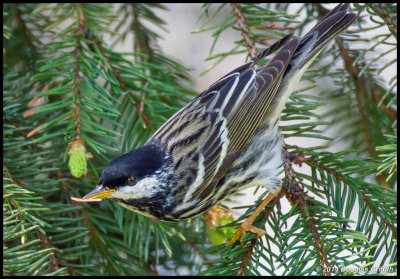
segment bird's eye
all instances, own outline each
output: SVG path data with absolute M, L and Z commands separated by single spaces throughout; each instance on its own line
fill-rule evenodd
M 133 185 L 137 182 L 138 178 L 135 176 L 128 178 L 127 181 L 128 186 L 129 185 Z

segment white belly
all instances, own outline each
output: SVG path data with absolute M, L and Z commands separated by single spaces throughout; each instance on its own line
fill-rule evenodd
M 224 195 L 224 192 L 229 189 L 229 195 L 249 187 L 260 185 L 264 187 L 271 193 L 277 193 L 280 189 L 281 180 L 283 177 L 283 172 L 284 156 L 282 152 L 282 140 L 281 135 L 278 129 L 279 125 L 278 121 L 275 126 L 262 130 L 252 138 L 246 151 L 237 159 L 233 165 L 233 170 L 227 175 L 225 183 L 218 191 L 218 195 Z M 251 162 L 245 168 L 246 162 Z M 240 184 L 240 188 L 236 186 Z

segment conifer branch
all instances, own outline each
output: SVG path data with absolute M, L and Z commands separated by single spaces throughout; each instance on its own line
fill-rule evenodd
M 79 211 L 78 209 L 79 214 L 82 218 L 85 225 L 88 229 L 91 241 L 95 243 L 96 248 L 101 251 L 103 256 L 104 254 L 106 258 L 109 257 L 108 248 L 102 240 L 102 237 L 99 236 L 97 231 L 89 218 L 89 217 L 85 212 L 82 206 L 82 204 L 77 202 L 73 200 L 70 200 L 72 204 L 76 206 L 80 206 Z M 109 263 L 107 265 L 115 275 L 120 275 L 113 265 Z M 65 182 L 63 188 L 65 189 L 69 187 Z M 82 274 L 78 274 L 76 275 L 80 275 Z
M 317 161 L 311 159 L 307 159 L 307 162 L 312 165 L 316 166 L 320 169 L 322 169 L 328 173 L 329 173 L 335 176 L 336 178 L 345 183 L 347 183 L 345 179 L 339 172 L 335 170 L 330 168 L 324 164 L 321 163 Z
M 382 219 L 393 234 L 394 238 L 398 239 L 397 238 L 397 231 L 391 223 L 386 217 L 382 218 L 379 212 L 368 197 L 364 194 L 362 194 L 360 199 L 364 200 L 366 205 L 371 208 L 371 209 L 377 217 L 381 217 Z M 320 169 L 322 169 L 328 173 L 332 174 L 333 175 L 339 180 L 343 182 L 344 184 L 348 184 L 349 183 L 345 177 L 343 176 L 337 171 L 327 166 L 326 165 L 316 161 L 315 160 L 307 159 L 307 162 L 311 165 L 317 166 Z
M 15 7 L 15 12 L 14 14 L 17 21 L 19 25 L 25 34 L 25 35 L 27 38 L 31 38 L 33 37 L 31 33 L 29 28 L 27 27 L 26 23 L 23 18 L 22 19 L 21 13 L 18 7 Z M 31 42 L 29 42 L 31 46 L 32 46 Z
M 140 29 L 139 31 L 139 29 L 141 24 L 139 20 L 138 13 L 136 13 L 137 5 L 139 4 L 135 3 L 130 3 L 132 9 L 133 15 L 133 21 L 130 27 L 132 32 L 133 32 L 136 37 L 136 45 L 137 45 L 139 49 L 135 51 L 139 51 L 140 53 L 147 54 L 148 56 L 147 60 L 152 63 L 153 57 L 153 51 L 150 47 L 149 42 L 144 39 L 143 36 L 139 36 Z M 138 104 L 139 112 L 141 113 L 147 127 L 152 123 L 148 120 L 148 116 L 144 113 L 144 103 L 146 96 L 146 92 L 142 91 L 140 95 L 141 95 L 141 99 L 139 105 Z M 142 62 L 146 60 L 144 56 L 138 56 L 139 60 L 142 61 Z M 144 85 L 144 88 L 147 88 L 149 86 L 149 82 L 147 80 Z

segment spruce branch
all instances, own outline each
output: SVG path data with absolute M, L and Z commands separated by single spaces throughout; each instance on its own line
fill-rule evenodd
M 387 115 L 391 118 L 393 122 L 397 120 L 397 110 L 389 106 L 383 102 L 384 100 L 383 96 L 382 96 L 376 86 L 372 88 L 372 93 L 376 103 L 380 104 L 380 106 Z
M 324 164 L 313 159 L 308 158 L 306 161 L 310 166 L 315 166 L 335 176 L 338 180 L 342 181 L 345 185 L 349 185 L 352 183 L 351 182 L 348 177 L 345 176 L 341 174 L 336 170 Z M 362 194 L 360 199 L 364 200 L 366 205 L 371 208 L 371 209 L 375 214 L 378 217 L 382 218 L 383 222 L 387 225 L 388 229 L 392 232 L 395 239 L 397 239 L 397 230 L 393 224 L 385 217 L 381 217 L 381 215 L 377 209 L 376 203 L 375 205 L 366 194 Z
M 90 41 L 97 46 L 97 48 L 100 52 L 102 56 L 107 62 L 110 67 L 115 78 L 118 82 L 121 88 L 124 92 L 131 92 L 131 88 L 128 87 L 121 77 L 121 75 L 117 68 L 111 60 L 107 54 L 106 56 L 105 50 L 99 38 L 95 35 L 90 30 L 87 26 L 82 24 L 78 30 L 80 36 L 83 32 L 85 35 L 85 39 L 89 40 Z M 144 96 L 145 92 L 143 90 L 141 98 L 141 102 L 135 104 L 138 109 L 139 110 L 146 125 L 146 126 L 150 126 L 151 124 L 147 115 L 144 111 Z M 148 81 L 146 81 L 147 83 L 148 85 Z M 81 21 L 84 22 L 84 20 Z M 79 60 L 78 63 L 79 65 Z
M 133 20 L 130 28 L 136 38 L 135 43 L 135 51 L 147 55 L 147 59 L 145 56 L 137 56 L 138 60 L 143 62 L 147 60 L 148 62 L 153 63 L 153 59 L 154 55 L 152 48 L 150 46 L 150 40 L 147 36 L 141 35 L 146 33 L 142 31 L 146 28 L 142 25 L 139 16 L 140 12 L 137 12 L 139 4 L 135 3 L 130 3 L 132 10 L 133 16 Z M 143 90 L 140 94 L 141 98 L 139 105 L 138 103 L 139 112 L 141 113 L 147 127 L 149 127 L 150 123 L 148 117 L 144 112 L 144 107 L 145 103 L 144 103 L 146 96 L 146 91 Z M 147 80 L 143 86 L 145 88 L 149 87 L 149 83 Z M 151 70 L 148 74 L 151 75 Z
M 46 235 L 38 231 L 35 233 L 37 234 L 37 238 L 41 240 L 44 244 L 44 249 L 49 250 L 54 248 L 50 243 L 49 239 L 46 236 Z M 49 268 L 51 272 L 53 272 L 61 269 L 61 267 L 58 261 L 58 260 L 53 253 L 52 253 L 49 258 L 51 263 L 50 268 Z
M 40 33 L 32 34 L 32 25 L 36 27 L 41 26 L 42 22 L 46 22 L 46 19 L 41 19 L 35 17 L 37 16 L 30 14 L 35 4 L 30 4 L 28 3 L 17 5 L 13 3 L 4 3 L 3 6 L 3 31 L 5 22 L 8 26 L 5 30 L 9 35 L 3 43 L 4 51 L 8 51 L 3 53 L 4 67 L 15 70 L 19 69 L 28 73 L 36 69 L 35 60 L 41 57 L 42 53 L 42 43 L 39 37 L 43 34 L 43 30 L 35 30 Z

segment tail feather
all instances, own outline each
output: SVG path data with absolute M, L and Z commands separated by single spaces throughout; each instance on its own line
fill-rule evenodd
M 321 20 L 322 21 L 334 14 L 341 11 L 347 12 L 348 9 L 350 5 L 349 3 L 344 3 L 346 4 L 339 4 L 333 9 L 326 14 Z
M 279 88 L 273 100 L 267 113 L 266 119 L 267 123 L 275 123 L 279 118 L 288 98 L 293 91 L 297 89 L 297 85 L 307 68 L 317 56 L 324 47 L 336 36 L 347 28 L 355 19 L 356 15 L 353 13 L 348 13 L 347 10 L 349 6 L 348 4 L 340 4 L 322 18 L 301 40 L 286 70 Z
M 354 22 L 356 15 L 353 13 L 347 13 L 348 4 L 340 4 L 334 8 L 334 9 L 324 16 L 322 20 L 315 25 L 301 40 L 299 45 L 289 65 L 285 75 L 289 76 L 300 69 L 306 64 L 314 59 L 319 53 L 333 38 L 346 29 Z

